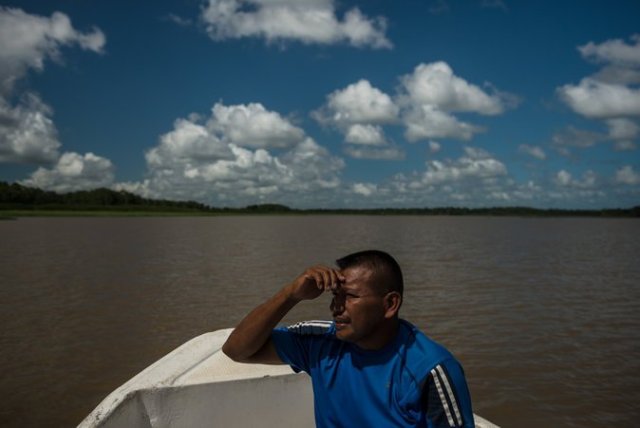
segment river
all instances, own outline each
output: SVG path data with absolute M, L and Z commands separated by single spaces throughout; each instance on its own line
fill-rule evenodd
M 28 218 L 0 222 L 0 366 L 0 425 L 4 427 L 64 427 L 76 425 L 112 390 L 178 345 L 204 332 L 235 325 L 243 315 L 313 263 L 331 264 L 337 257 L 362 249 L 379 248 L 395 256 L 404 270 L 406 292 L 401 315 L 450 349 L 464 365 L 476 413 L 504 427 L 586 427 L 634 426 L 640 416 L 640 225 L 639 219 L 380 216 L 231 216 L 221 217 L 129 218 Z M 329 318 L 329 296 L 296 306 L 284 321 Z

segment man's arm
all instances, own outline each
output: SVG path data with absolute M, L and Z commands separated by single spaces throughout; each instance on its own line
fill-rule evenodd
M 284 287 L 271 298 L 251 311 L 236 327 L 222 347 L 223 352 L 232 359 L 239 362 L 271 364 L 281 364 L 282 362 L 275 349 L 270 337 L 272 331 L 285 315 L 297 304 L 301 301 L 314 299 L 321 295 L 323 291 L 332 291 L 345 279 L 337 270 L 323 266 L 317 266 L 308 269 L 290 284 Z
M 463 372 L 457 363 L 446 365 L 440 364 L 433 368 L 429 374 L 424 385 L 422 395 L 422 408 L 433 427 L 444 428 L 474 427 L 474 423 L 469 392 Z

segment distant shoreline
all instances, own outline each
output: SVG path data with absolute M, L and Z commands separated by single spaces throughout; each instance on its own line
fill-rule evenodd
M 250 205 L 244 208 L 212 207 L 199 202 L 163 200 L 146 198 L 124 191 L 116 191 L 104 188 L 64 193 L 58 193 L 25 186 L 15 183 L 0 182 L 0 218 L 7 219 L 22 217 L 155 217 L 180 216 L 275 215 L 359 215 L 382 216 L 386 215 L 401 216 L 473 216 L 514 217 L 597 217 L 636 218 L 640 217 L 640 205 L 629 208 L 581 210 L 573 209 L 541 209 L 521 206 L 473 208 L 457 207 L 415 208 L 323 209 L 318 208 L 306 209 L 298 209 L 279 204 L 266 204 Z
M 83 209 L 25 209 L 17 210 L 0 208 L 0 220 L 8 220 L 27 217 L 210 217 L 233 216 L 308 216 L 312 215 L 331 216 L 442 216 L 460 217 L 467 216 L 499 217 L 548 218 L 570 217 L 575 218 L 640 218 L 640 213 L 638 209 L 615 210 L 540 210 L 536 209 L 516 210 L 508 208 L 470 209 L 463 208 L 445 209 L 343 209 L 321 210 L 317 209 L 301 210 L 292 209 L 284 211 L 249 209 L 230 209 L 205 211 L 153 210 Z

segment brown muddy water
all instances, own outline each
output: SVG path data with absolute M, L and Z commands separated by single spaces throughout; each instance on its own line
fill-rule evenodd
M 402 315 L 449 348 L 465 366 L 475 412 L 504 427 L 601 427 L 637 425 L 640 412 L 640 221 L 634 219 L 326 216 L 269 217 L 248 216 L 199 218 L 29 218 L 0 222 L 0 427 L 65 427 L 77 425 L 110 391 L 185 341 L 207 331 L 233 326 L 244 314 L 313 263 L 329 263 L 346 253 L 368 248 L 385 249 L 398 259 L 405 273 L 406 293 Z M 329 296 L 296 307 L 285 321 L 329 317 Z

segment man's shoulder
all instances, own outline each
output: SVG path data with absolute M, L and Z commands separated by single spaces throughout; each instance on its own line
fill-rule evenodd
M 334 335 L 335 329 L 334 322 L 322 320 L 311 320 L 307 321 L 301 321 L 278 329 L 302 336 L 321 337 L 330 337 Z
M 401 326 L 404 336 L 405 356 L 408 366 L 422 372 L 429 371 L 434 367 L 448 360 L 456 360 L 448 349 L 429 337 L 414 325 L 402 319 Z

